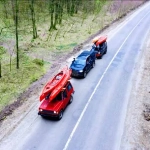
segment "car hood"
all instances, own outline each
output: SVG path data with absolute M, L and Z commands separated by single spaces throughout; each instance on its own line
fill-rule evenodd
M 40 109 L 52 111 L 57 111 L 62 104 L 62 101 L 53 101 L 49 102 L 49 100 L 45 100 L 41 103 L 40 108 Z
M 85 65 L 79 64 L 73 65 L 75 64 L 71 64 L 70 68 L 74 70 L 78 70 L 79 71 L 84 69 Z

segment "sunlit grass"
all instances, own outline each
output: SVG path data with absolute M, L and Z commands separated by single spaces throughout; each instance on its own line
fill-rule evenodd
M 20 62 L 20 69 L 16 69 L 16 60 L 14 59 L 12 60 L 12 64 L 10 68 L 10 64 L 7 64 L 3 65 L 2 63 L 2 78 L 0 78 L 0 111 L 6 104 L 10 103 L 21 93 L 32 83 L 39 79 L 46 71 L 46 65 L 50 65 L 41 60 L 37 59 L 32 59 L 25 55 L 21 57 Z M 11 67 L 11 71 L 10 69 Z

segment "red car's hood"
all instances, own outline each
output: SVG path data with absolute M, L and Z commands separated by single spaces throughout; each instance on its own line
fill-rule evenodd
M 62 105 L 62 101 L 53 101 L 49 102 L 49 100 L 46 100 L 42 101 L 42 102 L 39 108 L 45 110 L 57 111 L 61 106 Z

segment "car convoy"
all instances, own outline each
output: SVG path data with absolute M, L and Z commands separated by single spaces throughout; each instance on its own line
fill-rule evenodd
M 44 117 L 51 117 L 56 118 L 59 120 L 63 117 L 63 113 L 65 109 L 73 100 L 74 89 L 70 81 L 71 76 L 74 77 L 81 77 L 85 78 L 87 74 L 95 65 L 95 59 L 98 58 L 102 58 L 103 55 L 107 53 L 107 41 L 106 43 L 107 37 L 105 36 L 102 37 L 93 39 L 93 41 L 94 45 L 93 45 L 91 50 L 89 51 L 85 50 L 79 55 L 75 58 L 73 60 L 69 69 L 67 66 L 65 67 L 49 81 L 47 83 L 44 87 L 40 96 L 40 99 L 41 103 L 39 107 L 38 115 L 40 115 Z

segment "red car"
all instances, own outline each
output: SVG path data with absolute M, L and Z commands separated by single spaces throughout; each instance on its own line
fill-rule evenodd
M 99 38 L 94 38 L 93 40 L 94 46 L 93 44 L 92 48 L 96 53 L 96 58 L 100 58 L 100 60 L 103 56 L 103 55 L 107 53 L 107 43 L 106 39 L 107 41 L 107 36 L 103 36 Z
M 41 105 L 40 105 L 38 114 L 42 116 L 45 116 L 54 117 L 60 120 L 63 116 L 63 113 L 68 104 L 70 104 L 73 100 L 74 89 L 69 79 L 70 77 L 71 72 L 70 69 L 64 69 L 64 70 L 57 74 L 53 79 L 48 82 L 44 88 L 42 93 L 40 97 L 40 101 L 42 101 Z

